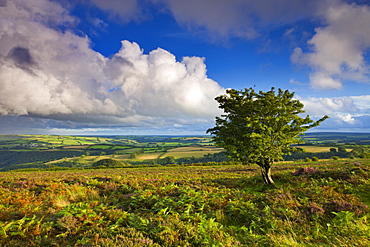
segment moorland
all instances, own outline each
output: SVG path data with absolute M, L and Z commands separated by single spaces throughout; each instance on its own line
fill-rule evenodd
M 219 162 L 213 161 L 200 162 L 202 158 L 215 159 L 223 152 L 215 147 L 207 136 L 191 137 L 146 136 L 112 137 L 18 136 L 1 136 L 2 168 L 0 175 L 0 246 L 13 246 L 370 246 L 370 226 L 369 222 L 370 184 L 369 134 L 312 133 L 305 136 L 305 143 L 300 146 L 306 150 L 291 160 L 275 164 L 272 175 L 277 188 L 263 187 L 258 166 L 246 166 L 228 161 Z M 16 163 L 6 163 L 7 152 L 26 156 L 30 153 L 38 153 L 39 160 Z M 100 161 L 109 159 L 120 162 L 114 166 L 98 165 Z M 181 162 L 186 158 L 199 163 Z M 54 155 L 60 152 L 60 156 L 48 156 L 48 151 Z M 169 164 L 160 163 L 165 158 Z

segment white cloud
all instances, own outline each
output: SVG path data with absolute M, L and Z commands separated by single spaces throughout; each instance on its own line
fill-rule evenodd
M 346 97 L 326 98 L 317 98 L 313 97 L 307 98 L 302 98 L 298 96 L 297 97 L 303 104 L 307 114 L 315 118 L 319 118 L 325 115 L 329 115 L 330 119 L 326 121 L 321 125 L 326 126 L 330 126 L 331 129 L 348 128 L 369 129 L 370 127 L 368 120 L 370 116 L 370 95 L 365 95 L 361 96 L 350 96 Z
M 297 97 L 304 105 L 306 107 L 304 107 L 307 113 L 314 116 L 331 115 L 337 113 L 345 113 L 349 112 L 352 113 L 356 113 L 358 112 L 358 108 L 356 108 L 354 104 L 354 100 L 350 97 L 327 98 L 314 98 L 316 97 L 303 98 Z
M 369 66 L 366 62 L 364 57 L 370 46 L 370 7 L 366 5 L 339 3 L 328 8 L 324 14 L 324 17 L 327 24 L 324 27 L 316 28 L 315 34 L 308 43 L 311 48 L 310 52 L 304 53 L 301 48 L 296 48 L 291 58 L 294 63 L 298 63 L 310 66 L 312 70 L 310 77 L 312 87 L 318 89 L 341 89 L 344 82 L 348 81 L 365 82 L 369 81 Z
M 204 58 L 194 57 L 186 57 L 179 61 L 169 52 L 159 48 L 145 54 L 138 44 L 123 40 L 121 50 L 111 58 L 107 58 L 92 50 L 89 38 L 79 36 L 67 30 L 61 32 L 57 27 L 67 26 L 75 21 L 58 3 L 45 0 L 25 1 L 8 1 L 6 6 L 0 7 L 0 115 L 24 115 L 61 120 L 132 126 L 170 126 L 176 124 L 198 123 L 213 118 L 219 111 L 213 98 L 225 91 L 216 82 L 208 78 Z
M 296 80 L 297 79 L 291 78 L 289 81 L 289 83 L 300 86 L 304 86 L 305 84 L 301 82 Z
M 107 110 L 103 100 L 99 100 L 93 97 L 93 88 L 98 86 L 98 81 L 103 79 L 102 68 L 105 58 L 89 48 L 89 40 L 85 37 L 80 37 L 68 31 L 59 32 L 47 25 L 53 20 L 53 26 L 69 24 L 74 19 L 65 14 L 65 10 L 57 4 L 42 0 L 36 0 L 34 5 L 27 6 L 29 2 L 19 1 L 8 1 L 7 6 L 0 8 L 1 15 L 0 50 L 0 113 L 5 114 L 31 114 L 40 115 L 80 113 Z M 50 11 L 53 15 L 48 15 L 46 11 Z
M 154 7 L 150 3 L 168 10 L 179 24 L 196 33 L 213 38 L 214 41 L 226 41 L 233 37 L 252 39 L 257 37 L 265 31 L 301 20 L 310 19 L 323 21 L 323 26 L 316 28 L 314 36 L 308 41 L 308 49 L 304 51 L 299 46 L 295 49 L 291 57 L 292 62 L 310 67 L 311 71 L 309 76 L 311 87 L 315 89 L 342 89 L 345 82 L 369 82 L 369 66 L 365 60 L 365 55 L 370 46 L 370 7 L 366 5 L 360 5 L 343 0 L 314 0 L 310 1 L 300 0 L 285 0 L 281 1 L 271 0 L 217 0 L 209 1 L 187 0 L 157 0 L 145 1 L 138 4 L 138 0 L 123 1 L 111 0 L 106 3 L 101 1 L 93 0 L 98 6 L 126 19 L 129 17 L 133 20 L 132 14 L 138 12 L 146 13 L 149 8 Z M 283 36 L 292 36 L 292 32 L 297 32 L 294 27 L 289 27 Z
M 351 98 L 353 99 L 355 107 L 358 109 L 359 109 L 359 111 L 370 114 L 370 95 L 363 95 L 359 96 L 352 96 Z
M 344 115 L 337 115 L 338 118 L 342 121 L 350 124 L 354 124 L 355 123 L 355 119 L 353 118 L 351 114 L 348 114 Z
M 207 77 L 206 72 L 206 68 L 203 59 L 198 57 L 186 57 L 180 62 L 176 61 L 175 56 L 167 51 L 159 48 L 145 55 L 138 45 L 139 44 L 123 41 L 121 50 L 107 63 L 106 73 L 111 76 L 112 86 L 119 89 L 112 92 L 115 101 L 121 101 L 120 105 L 127 105 L 127 111 L 131 111 L 141 115 L 150 116 L 173 116 L 185 114 L 199 117 L 203 116 L 208 117 L 214 116 L 217 112 L 217 104 L 212 98 L 225 91 L 215 82 Z M 120 98 L 122 94 L 126 96 L 125 98 Z

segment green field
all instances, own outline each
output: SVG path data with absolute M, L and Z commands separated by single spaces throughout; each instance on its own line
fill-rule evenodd
M 86 167 L 90 166 L 99 159 L 104 158 L 113 158 L 127 163 L 138 164 L 148 164 L 159 163 L 163 164 L 162 159 L 171 157 L 180 163 L 193 163 L 219 161 L 224 158 L 214 156 L 223 150 L 214 146 L 209 136 L 64 136 L 42 135 L 0 135 L 0 169 L 4 170 L 25 168 L 48 167 L 48 164 L 52 164 L 70 167 Z M 283 157 L 287 160 L 303 160 L 314 157 L 321 159 L 329 159 L 335 156 L 342 158 L 349 158 L 353 149 L 361 146 L 367 153 L 370 147 L 370 141 L 369 134 L 349 133 L 309 133 L 302 137 L 306 143 L 300 147 L 305 149 L 305 152 L 300 154 L 293 154 L 288 157 Z M 346 148 L 347 153 L 331 153 L 330 150 L 334 148 L 337 149 L 341 146 Z M 64 163 L 67 161 L 71 163 Z
M 104 150 L 107 149 L 111 149 L 115 146 L 109 145 L 91 145 L 90 144 L 89 149 L 100 149 Z

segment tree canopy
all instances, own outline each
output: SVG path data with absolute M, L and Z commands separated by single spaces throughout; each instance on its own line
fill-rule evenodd
M 120 161 L 109 158 L 104 158 L 106 159 L 102 159 L 94 163 L 93 163 L 92 167 L 98 167 L 102 166 L 107 167 L 119 167 L 123 165 L 124 164 Z
M 227 95 L 221 95 L 215 98 L 219 104 L 219 108 L 223 109 L 224 114 L 216 118 L 215 127 L 208 129 L 207 132 L 213 135 L 213 140 L 217 146 L 224 148 L 229 157 L 245 164 L 256 164 L 261 167 L 262 177 L 265 184 L 273 184 L 270 174 L 270 169 L 274 161 L 282 160 L 281 156 L 297 149 L 292 144 L 300 143 L 299 136 L 309 129 L 317 126 L 329 116 L 325 116 L 317 121 L 312 120 L 308 115 L 304 118 L 300 117 L 300 114 L 304 113 L 303 105 L 299 100 L 293 99 L 295 93 L 280 89 L 276 92 L 274 88 L 266 92 L 261 91 L 258 93 L 252 88 L 241 91 L 231 89 L 226 91 Z

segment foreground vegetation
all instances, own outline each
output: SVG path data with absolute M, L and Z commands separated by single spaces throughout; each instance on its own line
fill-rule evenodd
M 204 166 L 186 166 L 140 167 L 132 168 L 26 172 L 0 172 L 0 246 L 7 246 L 370 246 L 369 206 L 370 202 L 370 159 L 350 159 L 346 160 L 277 164 L 273 171 L 273 175 L 277 189 L 264 189 L 257 166 L 224 165 Z

